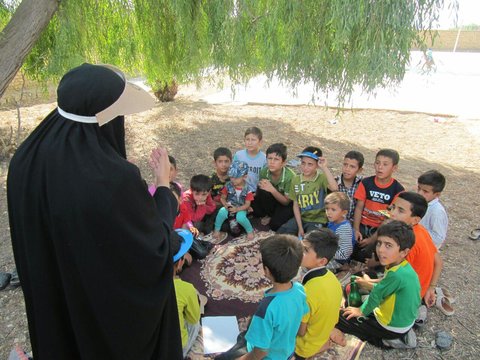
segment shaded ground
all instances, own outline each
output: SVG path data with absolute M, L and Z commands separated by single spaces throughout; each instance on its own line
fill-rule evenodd
M 431 359 L 456 359 L 475 358 L 480 350 L 480 334 L 478 296 L 480 243 L 469 240 L 467 236 L 471 229 L 479 226 L 480 201 L 477 190 L 480 186 L 480 171 L 477 166 L 480 155 L 480 121 L 447 118 L 435 123 L 433 115 L 365 110 L 344 112 L 333 125 L 336 111 L 312 106 L 210 105 L 197 101 L 199 95 L 185 88 L 176 102 L 159 105 L 154 109 L 139 116 L 131 116 L 127 122 L 128 155 L 139 166 L 146 180 L 152 180 L 147 164 L 150 149 L 157 145 L 166 146 L 171 154 L 176 157 L 180 173 L 179 180 L 186 185 L 190 177 L 197 173 L 211 174 L 212 168 L 212 151 L 219 146 L 226 146 L 234 150 L 241 149 L 244 129 L 255 124 L 264 131 L 264 148 L 274 142 L 284 142 L 289 148 L 289 160 L 306 145 L 317 145 L 322 148 L 334 173 L 339 173 L 343 156 L 348 150 L 355 149 L 363 152 L 366 159 L 364 174 L 373 174 L 373 162 L 376 151 L 383 147 L 390 147 L 398 150 L 402 156 L 397 177 L 407 189 L 414 189 L 418 174 L 430 169 L 438 169 L 447 176 L 447 188 L 441 198 L 449 214 L 451 224 L 447 242 L 441 253 L 444 260 L 444 269 L 440 283 L 450 289 L 457 298 L 454 317 L 446 317 L 436 309 L 430 310 L 427 325 L 418 335 L 419 345 L 417 349 L 405 351 L 382 351 L 367 345 L 360 358 L 367 359 L 391 359 L 408 358 Z M 13 344 L 19 343 L 29 350 L 27 325 L 21 288 L 0 290 L 0 359 L 6 359 Z M 2 186 L 0 192 L 0 271 L 11 271 L 14 267 L 6 209 L 5 180 L 8 163 L 8 143 L 11 136 L 16 137 L 17 118 L 15 110 L 0 111 L 0 181 Z M 56 106 L 52 103 L 22 108 L 23 135 L 30 132 L 37 123 Z M 454 344 L 451 350 L 442 353 L 434 347 L 434 333 L 439 330 L 446 330 L 454 336 Z

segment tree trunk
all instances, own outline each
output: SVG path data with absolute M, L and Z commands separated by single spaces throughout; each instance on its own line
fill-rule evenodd
M 7 87 L 21 67 L 25 58 L 29 53 L 57 10 L 60 0 L 23 0 L 20 4 L 9 22 L 0 34 L 0 99 Z

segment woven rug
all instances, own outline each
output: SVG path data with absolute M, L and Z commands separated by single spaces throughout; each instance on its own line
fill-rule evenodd
M 205 316 L 236 316 L 239 323 L 239 330 L 245 330 L 248 319 L 255 311 L 259 302 L 263 297 L 264 291 L 271 287 L 271 283 L 265 278 L 259 250 L 259 245 L 262 240 L 274 234 L 273 232 L 262 231 L 257 233 L 253 240 L 248 240 L 243 236 L 233 239 L 229 237 L 220 244 L 216 244 L 214 248 L 206 258 L 195 262 L 188 268 L 183 271 L 180 276 L 184 280 L 192 283 L 200 293 L 207 296 L 208 302 L 205 308 Z M 365 344 L 357 338 L 347 335 L 347 347 L 334 346 L 326 352 L 309 359 L 314 360 L 324 360 L 331 359 L 350 360 L 357 359 Z M 203 336 L 201 331 L 196 342 L 186 358 L 193 360 L 214 358 L 210 355 L 203 355 Z M 337 275 L 342 282 L 347 282 L 351 274 L 358 271 L 358 265 Z

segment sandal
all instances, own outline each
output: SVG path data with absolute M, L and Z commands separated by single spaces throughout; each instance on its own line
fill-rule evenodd
M 450 304 L 454 304 L 456 302 L 456 298 L 454 298 L 448 290 L 444 288 L 436 287 L 435 290 L 436 295 L 439 296 L 443 296 L 449 300 Z
M 480 239 L 480 228 L 477 228 L 472 230 L 469 236 L 470 239 L 476 241 Z
M 453 315 L 455 311 L 454 310 L 448 298 L 443 295 L 443 291 L 441 293 L 437 295 L 436 304 L 435 304 L 438 309 L 444 314 L 448 316 L 449 316 Z
M 426 323 L 427 319 L 427 308 L 425 305 L 421 305 L 418 309 L 417 314 L 417 318 L 416 318 L 414 326 L 417 328 L 423 328 Z

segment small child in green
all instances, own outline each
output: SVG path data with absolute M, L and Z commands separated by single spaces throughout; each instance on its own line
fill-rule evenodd
M 302 283 L 305 289 L 309 313 L 303 317 L 296 340 L 295 359 L 302 360 L 310 357 L 320 352 L 326 351 L 330 346 L 330 339 L 337 343 L 337 335 L 343 336 L 335 327 L 338 321 L 338 313 L 342 299 L 342 287 L 336 276 L 325 267 L 333 257 L 338 248 L 338 237 L 330 229 L 319 229 L 306 234 L 302 242 L 304 254 L 301 265 L 309 271 L 303 276 Z
M 197 291 L 193 285 L 180 279 L 177 274 L 181 271 L 184 263 L 184 256 L 192 246 L 193 238 L 192 234 L 187 229 L 178 229 L 172 233 L 171 240 L 171 248 L 174 255 L 173 259 L 174 263 L 174 283 L 181 334 L 183 351 L 183 358 L 187 355 L 199 333 L 200 327 L 200 305 Z
M 378 347 L 412 348 L 416 346 L 416 337 L 412 328 L 415 322 L 420 301 L 420 283 L 416 272 L 405 258 L 415 243 L 415 238 L 412 228 L 403 222 L 394 220 L 380 226 L 377 231 L 376 251 L 381 265 L 385 266 L 385 275 L 377 284 L 366 281 L 357 281 L 362 287 L 368 286 L 367 290 L 371 290 L 370 294 L 361 307 L 347 307 L 343 312 L 336 327 L 342 332 L 351 334 Z

